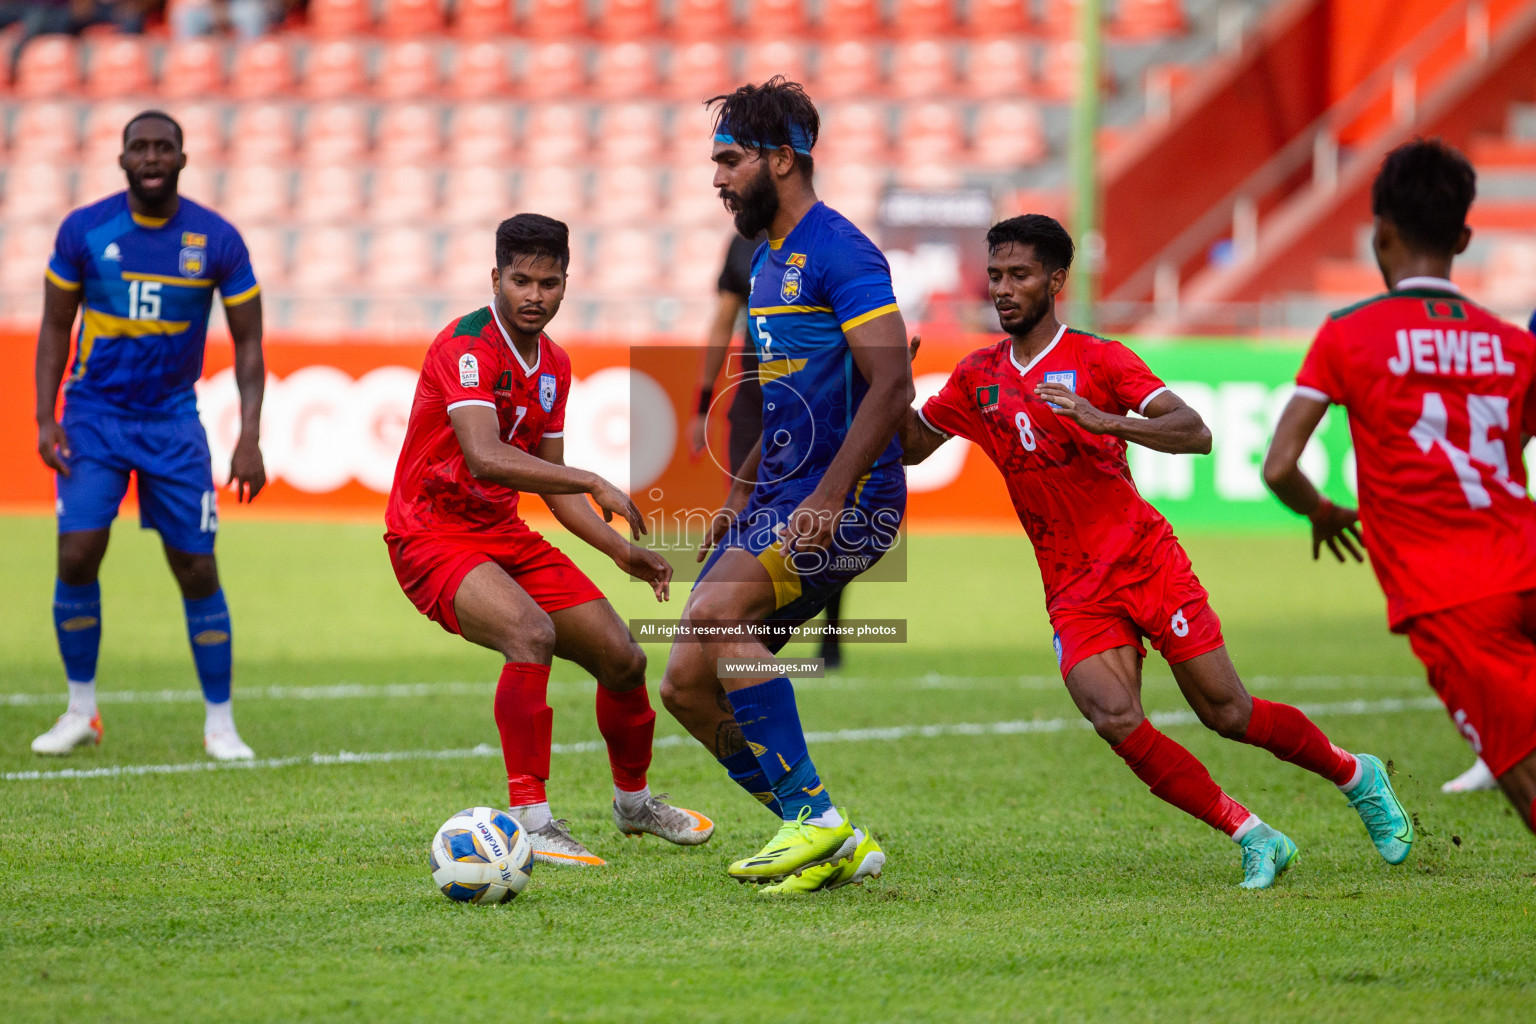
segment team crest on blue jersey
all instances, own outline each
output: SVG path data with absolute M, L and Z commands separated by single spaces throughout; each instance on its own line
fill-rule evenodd
M 540 405 L 546 413 L 551 412 L 556 396 L 556 377 L 552 374 L 541 374 L 539 381 L 539 397 Z
M 786 268 L 782 281 L 780 293 L 783 302 L 793 302 L 801 296 L 802 290 L 802 272 L 797 266 L 790 266 Z
M 206 250 L 203 246 L 185 246 L 180 250 L 179 259 L 179 271 L 185 277 L 201 277 L 207 265 Z

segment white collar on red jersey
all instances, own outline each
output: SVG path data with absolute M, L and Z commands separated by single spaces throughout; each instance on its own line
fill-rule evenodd
M 531 376 L 540 364 L 542 356 L 542 334 L 540 338 L 539 352 L 531 366 L 524 360 L 501 321 L 493 300 L 490 306 L 494 319 L 504 340 L 521 367 L 525 375 Z
M 1401 279 L 1393 290 L 1397 291 L 1418 288 L 1448 291 L 1460 294 L 1460 288 L 1448 279 L 1430 276 L 1415 276 Z
M 1052 351 L 1060 341 L 1068 329 L 1067 325 L 1062 324 L 1052 341 L 1026 365 L 1020 365 L 1015 357 L 1011 340 L 1009 346 L 1009 359 L 1018 370 L 1021 376 L 1025 375 Z

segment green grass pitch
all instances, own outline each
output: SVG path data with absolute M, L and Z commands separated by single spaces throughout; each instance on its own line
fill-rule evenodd
M 0 982 L 0 1019 L 39 1020 L 400 1021 L 465 1019 L 621 1021 L 1190 1020 L 1530 1020 L 1534 1003 L 1533 843 L 1497 794 L 1442 797 L 1437 784 L 1467 766 L 1470 754 L 1430 695 L 1403 639 L 1386 633 L 1380 595 L 1365 568 L 1309 563 L 1303 536 L 1187 539 L 1251 689 L 1325 710 L 1317 720 L 1340 744 L 1390 757 L 1422 838 L 1404 867 L 1386 867 L 1335 790 L 1298 769 L 1174 719 L 1168 726 L 1234 795 L 1301 844 L 1299 866 L 1271 892 L 1241 892 L 1237 848 L 1154 798 L 1090 731 L 1070 726 L 820 741 L 811 746 L 832 795 L 873 826 L 891 856 L 885 876 L 867 887 L 770 902 L 725 878 L 727 861 L 757 848 L 774 825 L 662 711 L 652 785 L 717 819 L 715 839 L 692 851 L 620 837 L 609 822 L 606 759 L 598 751 L 558 753 L 550 789 L 555 809 L 612 866 L 584 872 L 540 868 L 516 903 L 495 909 L 452 905 L 431 888 L 425 854 L 432 832 L 453 810 L 506 799 L 496 755 L 66 779 L 11 778 L 25 771 L 196 763 L 201 760 L 200 708 L 177 597 L 153 535 L 120 524 L 103 573 L 105 639 L 99 674 L 107 743 L 62 762 L 33 757 L 27 744 L 62 708 L 62 681 L 50 621 L 52 521 L 15 516 L 0 535 Z M 259 756 L 464 750 L 497 741 L 489 704 L 498 661 L 421 619 L 394 586 L 377 526 L 231 521 L 220 538 L 221 567 L 235 622 L 237 722 Z M 850 647 L 844 672 L 800 687 L 801 711 L 811 731 L 1076 719 L 1056 673 L 1034 562 L 1023 536 L 912 536 L 908 583 L 855 585 L 845 615 L 909 619 L 908 644 Z M 551 690 L 557 744 L 597 740 L 589 680 L 558 662 Z M 655 615 L 648 591 L 566 543 L 627 616 Z M 1148 710 L 1183 708 L 1164 664 L 1148 661 Z M 666 650 L 651 646 L 653 682 Z

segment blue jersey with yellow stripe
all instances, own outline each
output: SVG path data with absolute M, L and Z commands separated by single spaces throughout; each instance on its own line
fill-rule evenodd
M 74 362 L 66 384 L 66 403 L 74 411 L 96 409 L 105 412 L 164 418 L 196 416 L 195 384 L 201 372 L 213 290 L 217 287 L 227 307 L 251 300 L 259 293 L 245 244 L 234 227 L 216 213 L 183 197 L 173 218 L 156 220 L 131 213 L 126 192 L 121 192 L 71 213 L 61 225 L 46 276 L 56 287 L 82 292 L 82 316 Z
M 764 242 L 754 254 L 748 325 L 758 356 L 763 395 L 763 438 L 758 487 L 776 491 L 793 480 L 802 483 L 790 489 L 809 491 L 825 472 L 843 442 L 868 385 L 854 363 L 844 332 L 897 309 L 888 263 L 877 247 L 846 218 L 819 201 L 783 239 Z M 899 441 L 893 439 L 874 463 L 873 474 L 901 473 Z

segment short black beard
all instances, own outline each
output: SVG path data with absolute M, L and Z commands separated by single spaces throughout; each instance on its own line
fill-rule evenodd
M 1026 338 L 1033 329 L 1039 324 L 1050 308 L 1050 302 L 1048 298 L 1040 302 L 1029 314 L 1026 319 L 1015 325 L 1005 328 L 1008 334 L 1012 337 L 1021 339 Z
M 734 216 L 734 224 L 737 230 L 744 238 L 755 239 L 770 227 L 780 208 L 779 196 L 771 181 L 768 169 L 765 162 L 758 177 L 752 181 L 738 199 L 738 209 Z
M 167 174 L 165 184 L 158 195 L 148 193 L 140 183 L 137 175 L 131 174 L 127 175 L 128 189 L 134 198 L 144 205 L 153 206 L 166 202 L 177 195 L 179 176 L 179 169 L 172 169 Z

